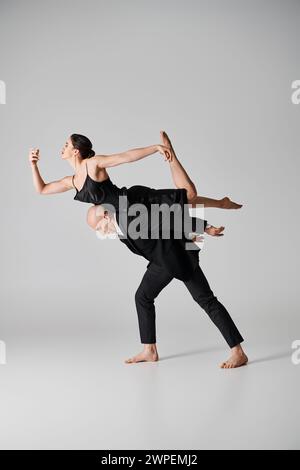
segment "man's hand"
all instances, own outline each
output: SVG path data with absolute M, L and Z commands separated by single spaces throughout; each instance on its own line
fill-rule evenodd
M 195 235 L 192 239 L 193 242 L 202 242 L 204 241 L 204 237 L 201 235 Z
M 226 228 L 222 226 L 220 227 L 209 226 L 209 227 L 205 229 L 205 232 L 209 235 L 213 236 L 217 236 L 219 237 L 225 235 L 222 233 L 221 232 Z

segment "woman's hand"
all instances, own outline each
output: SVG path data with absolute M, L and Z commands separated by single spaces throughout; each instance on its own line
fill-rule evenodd
M 31 148 L 29 154 L 29 160 L 31 164 L 32 165 L 36 165 L 39 159 L 39 149 L 37 148 Z
M 222 226 L 220 227 L 209 226 L 209 227 L 205 229 L 205 233 L 206 233 L 212 236 L 217 236 L 219 237 L 225 235 L 222 233 L 221 232 L 226 228 Z
M 167 159 L 170 163 L 172 160 L 172 155 L 171 148 L 167 146 L 160 144 L 158 145 L 157 146 L 157 151 L 158 151 L 163 155 L 165 156 L 165 161 L 167 161 Z

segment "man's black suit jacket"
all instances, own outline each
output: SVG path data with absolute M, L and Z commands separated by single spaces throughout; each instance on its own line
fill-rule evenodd
M 125 230 L 118 212 L 116 212 L 116 219 L 121 231 L 127 235 L 119 235 L 120 241 L 124 243 L 132 252 L 145 258 L 149 261 L 148 266 L 152 262 L 163 267 L 174 277 L 183 281 L 188 280 L 192 275 L 199 262 L 199 254 L 200 248 L 193 242 L 182 233 L 180 238 L 160 239 L 144 239 L 140 238 L 136 239 L 131 238 Z M 196 227 L 202 226 L 204 231 L 207 224 L 207 220 L 203 220 L 196 217 L 190 217 L 191 223 L 192 231 L 196 231 Z M 201 230 L 196 233 L 203 233 Z M 127 220 L 129 225 L 129 216 Z M 194 249 L 186 249 L 189 247 Z

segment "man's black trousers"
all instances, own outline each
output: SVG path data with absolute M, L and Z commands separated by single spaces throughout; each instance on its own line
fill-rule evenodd
M 135 301 L 137 310 L 140 334 L 141 343 L 145 344 L 156 343 L 155 300 L 164 287 L 168 285 L 173 278 L 164 268 L 152 262 L 150 262 L 139 286 L 135 294 Z M 199 264 L 195 270 L 192 277 L 186 281 L 183 281 L 193 298 L 204 310 L 220 331 L 230 348 L 234 347 L 244 340 L 226 309 L 213 293 L 205 276 Z

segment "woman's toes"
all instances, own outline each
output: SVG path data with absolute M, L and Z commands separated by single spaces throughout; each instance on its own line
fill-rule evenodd
M 220 200 L 220 207 L 226 209 L 238 209 L 242 207 L 242 204 L 239 204 L 232 201 L 227 197 L 225 197 Z

